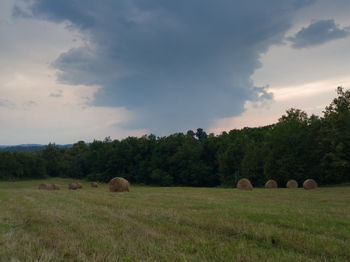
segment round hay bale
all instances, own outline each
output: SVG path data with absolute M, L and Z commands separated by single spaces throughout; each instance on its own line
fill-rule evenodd
M 268 189 L 274 188 L 278 188 L 278 185 L 276 181 L 271 179 L 267 181 L 265 185 L 265 188 L 270 188 Z
M 96 182 L 91 182 L 91 187 L 98 187 L 98 183 Z
M 252 190 L 253 188 L 252 184 L 251 183 L 248 179 L 244 178 L 243 178 L 239 180 L 237 184 L 237 189 L 246 190 Z
M 53 190 L 60 190 L 60 186 L 57 184 L 53 184 L 51 185 Z
M 305 180 L 303 184 L 303 188 L 307 190 L 314 189 L 316 189 L 318 186 L 317 182 L 315 180 L 311 179 L 306 179 L 308 180 Z
M 78 188 L 78 187 L 77 183 L 72 183 L 68 185 L 68 189 L 73 190 L 79 189 Z
M 109 188 L 110 192 L 130 192 L 129 188 L 130 184 L 129 183 L 126 179 L 120 177 L 116 177 L 112 179 L 111 179 L 109 183 Z
M 53 184 L 48 184 L 48 186 L 47 190 L 54 190 L 55 189 Z
M 83 187 L 81 183 L 75 183 L 77 184 L 77 188 L 79 189 L 83 189 L 81 188 Z
M 290 189 L 297 188 L 298 188 L 298 184 L 296 180 L 289 180 L 286 185 L 287 188 L 292 188 Z
M 50 185 L 46 183 L 43 183 L 39 185 L 39 189 L 42 190 L 49 190 L 50 189 Z

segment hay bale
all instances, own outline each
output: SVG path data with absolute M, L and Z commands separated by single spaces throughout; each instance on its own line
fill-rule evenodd
M 76 183 L 78 189 L 82 189 L 82 187 L 83 187 L 81 183 Z
M 271 188 L 269 189 L 274 188 L 278 188 L 278 185 L 276 181 L 271 179 L 267 181 L 265 185 L 265 188 Z
M 318 186 L 317 182 L 315 180 L 311 179 L 306 179 L 308 180 L 305 180 L 303 184 L 303 188 L 307 190 L 314 189 L 316 189 Z
M 116 177 L 112 179 L 111 179 L 109 183 L 109 188 L 110 192 L 130 192 L 129 188 L 130 184 L 129 183 L 126 179 L 120 177 Z
M 52 184 L 51 186 L 53 190 L 60 190 L 60 186 L 57 184 Z
M 54 185 L 52 184 L 48 184 L 48 188 L 46 189 L 50 190 L 54 190 Z
M 42 190 L 50 190 L 51 186 L 50 185 L 46 183 L 43 183 L 39 185 L 39 189 Z
M 59 185 L 53 184 L 51 184 L 43 183 L 39 185 L 39 189 L 44 190 L 58 190 L 60 189 Z
M 98 183 L 96 182 L 91 182 L 91 187 L 98 187 Z
M 297 188 L 298 188 L 298 184 L 296 180 L 289 180 L 286 185 L 287 188 L 292 188 L 290 189 Z
M 72 183 L 68 185 L 68 189 L 73 190 L 79 189 L 78 188 L 78 187 L 77 183 Z
M 237 184 L 237 189 L 246 190 L 252 190 L 253 188 L 252 184 L 251 183 L 248 179 L 244 178 L 243 178 L 239 180 Z

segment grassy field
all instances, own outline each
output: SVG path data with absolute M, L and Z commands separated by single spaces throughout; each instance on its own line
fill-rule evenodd
M 321 188 L 309 191 L 302 189 L 255 189 L 251 192 L 241 191 L 234 189 L 133 187 L 130 193 L 109 193 L 107 185 L 103 184 L 98 188 L 91 188 L 88 182 L 83 182 L 83 190 L 69 191 L 66 185 L 73 180 L 51 179 L 44 182 L 57 183 L 62 186 L 61 191 L 45 191 L 36 189 L 42 181 L 0 182 L 0 261 L 294 261 L 350 261 L 350 187 Z

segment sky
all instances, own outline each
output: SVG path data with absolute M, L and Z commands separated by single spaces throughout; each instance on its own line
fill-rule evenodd
M 263 126 L 274 123 L 291 107 L 300 108 L 310 114 L 322 115 L 322 111 L 336 95 L 336 86 L 350 87 L 350 0 L 224 0 L 220 1 L 206 0 L 98 0 L 1 0 L 0 8 L 0 145 L 35 143 L 46 144 L 50 142 L 61 144 L 72 143 L 82 140 L 88 141 L 101 140 L 108 136 L 114 139 L 153 133 L 159 136 L 201 128 L 216 134 L 236 128 Z

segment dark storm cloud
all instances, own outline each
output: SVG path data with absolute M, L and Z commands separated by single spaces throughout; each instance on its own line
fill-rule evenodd
M 339 25 L 335 24 L 334 20 L 321 20 L 310 24 L 308 27 L 304 27 L 292 37 L 288 38 L 292 43 L 293 48 L 302 48 L 320 45 L 329 41 L 342 38 L 349 36 L 349 30 L 344 28 L 340 28 Z
M 242 113 L 244 103 L 249 100 L 258 101 L 272 98 L 263 87 L 255 87 L 250 78 L 254 71 L 260 66 L 259 57 L 270 45 L 278 43 L 282 40 L 286 31 L 290 28 L 291 18 L 298 9 L 313 2 L 309 0 L 265 0 L 223 0 L 219 1 L 207 0 L 115 0 L 96 1 L 92 0 L 63 0 L 59 1 L 35 0 L 30 8 L 32 17 L 58 22 L 68 21 L 72 27 L 79 30 L 87 40 L 85 46 L 72 49 L 62 55 L 52 64 L 61 71 L 59 77 L 60 81 L 73 84 L 99 85 L 103 87 L 98 92 L 93 103 L 99 106 L 124 106 L 139 113 L 133 127 L 146 128 L 159 134 L 208 125 L 213 118 L 234 116 Z M 21 9 L 17 7 L 15 15 L 20 15 Z

